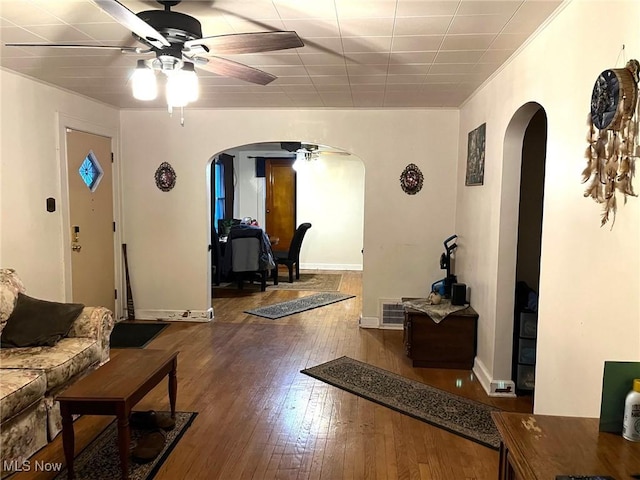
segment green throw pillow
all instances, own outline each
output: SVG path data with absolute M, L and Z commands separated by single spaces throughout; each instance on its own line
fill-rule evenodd
M 79 316 L 84 307 L 84 304 L 60 303 L 36 299 L 19 292 L 15 307 L 2 331 L 0 338 L 0 346 L 4 348 L 40 346 L 53 346 L 68 333 L 74 320 Z

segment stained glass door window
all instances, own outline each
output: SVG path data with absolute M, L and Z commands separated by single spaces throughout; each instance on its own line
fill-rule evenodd
M 103 175 L 103 170 L 98 160 L 93 151 L 90 151 L 79 168 L 79 173 L 83 181 L 92 192 L 95 192 Z

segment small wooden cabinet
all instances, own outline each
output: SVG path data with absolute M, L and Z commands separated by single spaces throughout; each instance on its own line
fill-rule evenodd
M 413 367 L 464 369 L 472 369 L 476 353 L 478 313 L 470 306 L 462 310 L 450 314 L 438 323 L 434 322 L 427 313 L 406 307 L 404 315 L 404 345 L 407 356 L 412 359 Z

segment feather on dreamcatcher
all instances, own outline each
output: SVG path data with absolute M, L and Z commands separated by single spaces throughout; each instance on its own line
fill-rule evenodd
M 601 227 L 611 220 L 614 224 L 617 207 L 616 192 L 623 194 L 625 204 L 628 196 L 637 196 L 634 192 L 632 182 L 635 172 L 635 161 L 638 156 L 638 76 L 640 72 L 640 63 L 636 60 L 630 60 L 623 69 L 613 69 L 602 71 L 594 85 L 591 102 L 591 109 L 588 122 L 589 128 L 588 139 L 589 145 L 586 151 L 587 167 L 582 171 L 583 183 L 589 182 L 584 195 L 602 204 Z

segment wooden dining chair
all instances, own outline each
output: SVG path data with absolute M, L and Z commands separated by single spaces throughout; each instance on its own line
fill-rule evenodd
M 276 267 L 273 271 L 274 280 L 277 279 L 278 273 L 278 265 L 283 265 L 287 266 L 289 275 L 289 283 L 293 283 L 293 270 L 295 266 L 295 278 L 300 279 L 300 261 L 299 263 L 300 252 L 303 240 L 308 229 L 310 229 L 312 225 L 311 223 L 302 223 L 296 230 L 294 234 L 288 251 L 273 251 L 274 260 L 276 264 Z

